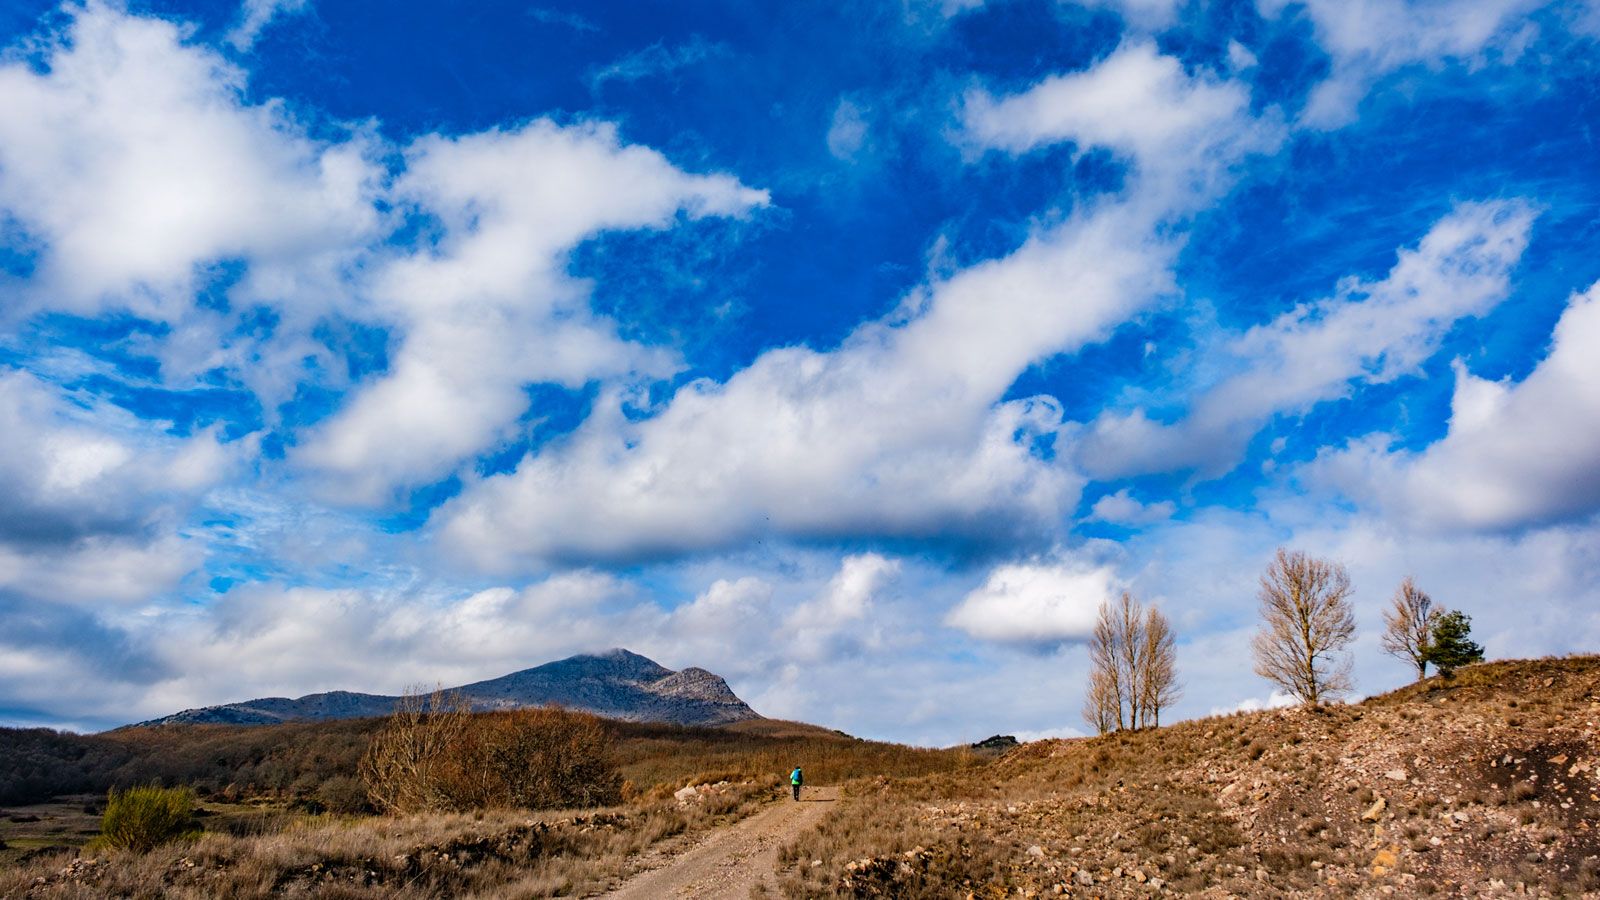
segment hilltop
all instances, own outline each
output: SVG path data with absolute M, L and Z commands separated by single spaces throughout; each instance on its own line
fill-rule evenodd
M 847 813 L 790 849 L 789 895 L 959 896 L 976 887 L 999 884 L 1025 893 L 1136 897 L 1167 893 L 1225 896 L 1385 895 L 1497 896 L 1517 892 L 1557 896 L 1600 891 L 1600 657 L 1485 663 L 1351 705 L 1277 710 L 1203 719 L 1147 731 L 1025 744 L 986 767 L 915 781 L 880 780 L 858 792 Z
M 618 648 L 599 654 L 578 655 L 499 677 L 445 690 L 464 696 L 477 712 L 554 705 L 625 721 L 711 726 L 761 718 L 719 676 L 695 666 L 675 672 L 637 653 Z M 260 725 L 299 721 L 321 721 L 385 716 L 392 712 L 399 697 L 340 690 L 311 694 L 296 698 L 270 697 L 187 710 L 145 722 L 138 726 L 215 724 Z

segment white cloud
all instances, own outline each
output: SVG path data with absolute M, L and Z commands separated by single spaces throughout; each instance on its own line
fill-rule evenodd
M 1549 4 L 1549 0 L 1300 0 L 1257 0 L 1263 16 L 1278 16 L 1291 5 L 1304 11 L 1312 21 L 1318 41 L 1333 59 L 1331 75 L 1313 90 L 1301 120 L 1311 127 L 1334 128 L 1350 122 L 1358 105 L 1383 75 L 1410 65 L 1438 66 L 1450 60 L 1477 66 L 1498 59 L 1515 60 L 1537 27 L 1528 20 L 1529 14 Z
M 850 160 L 860 151 L 866 143 L 869 128 L 864 109 L 847 98 L 840 100 L 835 109 L 826 138 L 826 143 L 831 154 L 841 160 Z
M 1242 72 L 1255 67 L 1258 63 L 1257 56 L 1241 43 L 1235 40 L 1230 40 L 1227 49 L 1227 54 L 1230 66 L 1236 72 Z
M 1112 567 L 1071 561 L 1010 564 L 993 568 L 983 585 L 970 593 L 946 616 L 946 623 L 984 641 L 1039 645 L 1086 639 L 1092 630 L 1101 604 L 1120 592 L 1123 583 Z
M 241 9 L 239 22 L 224 39 L 236 49 L 242 52 L 250 50 L 262 31 L 278 17 L 302 12 L 309 8 L 311 0 L 244 0 Z
M 880 639 L 870 621 L 874 600 L 900 572 L 900 563 L 873 553 L 844 558 L 838 572 L 819 595 L 795 608 L 786 620 L 786 629 L 790 637 L 787 645 L 790 658 L 799 662 L 833 659 L 857 647 L 871 647 Z
M 69 398 L 25 372 L 0 370 L 0 499 L 6 511 L 0 518 L 0 588 L 46 601 L 80 603 L 141 601 L 174 584 L 197 565 L 199 553 L 176 535 L 179 520 L 206 490 L 230 473 L 248 442 L 222 445 L 211 431 L 182 440 L 160 433 L 161 423 L 146 424 L 111 406 L 87 397 Z
M 860 326 L 830 353 L 797 346 L 766 352 L 724 383 L 692 382 L 646 419 L 623 415 L 621 394 L 604 393 L 588 421 L 564 442 L 523 461 L 514 473 L 477 482 L 435 516 L 449 543 L 483 567 L 508 570 L 540 558 L 621 559 L 726 546 L 767 532 L 805 537 L 874 536 L 953 537 L 990 542 L 1051 534 L 1078 496 L 1081 479 L 1032 449 L 1060 429 L 1060 405 L 1050 397 L 1000 401 L 1027 365 L 1096 340 L 1171 287 L 1169 267 L 1179 245 L 1171 230 L 1157 227 L 1193 202 L 1201 171 L 1224 166 L 1255 142 L 1233 137 L 1251 131 L 1242 89 L 1205 79 L 1187 80 L 1177 63 L 1141 46 L 1125 49 L 1095 68 L 1057 81 L 1038 101 L 974 99 L 974 140 L 1018 150 L 1070 138 L 1132 148 L 1142 165 L 1125 197 L 1078 209 L 1059 223 L 1041 227 L 1010 255 L 970 267 L 915 291 L 887 318 Z M 1125 126 L 1124 100 L 1138 104 L 1139 121 L 1177 118 L 1184 127 Z
M 844 558 L 831 573 L 796 572 L 783 579 L 745 575 L 715 579 L 700 595 L 675 607 L 665 606 L 630 582 L 593 570 L 560 572 L 521 588 L 494 587 L 466 594 L 399 585 L 387 588 L 325 588 L 259 584 L 237 587 L 209 606 L 154 605 L 94 626 L 107 642 L 125 646 L 146 664 L 134 671 L 110 673 L 105 693 L 117 700 L 107 706 L 104 697 L 60 697 L 53 704 L 43 679 L 61 674 L 30 670 L 0 693 L 0 703 L 37 702 L 92 719 L 150 717 L 200 705 L 338 689 L 395 694 L 414 685 L 459 684 L 498 676 L 576 653 L 623 646 L 675 667 L 697 665 L 726 676 L 761 712 L 798 714 L 824 698 L 806 686 L 809 676 L 850 670 L 863 648 L 884 646 L 876 601 L 900 571 L 898 561 L 869 554 Z M 5 593 L 0 590 L 0 623 L 13 622 Z M 13 647 L 0 627 L 0 657 L 9 658 Z M 85 629 L 78 619 L 58 622 L 62 629 Z M 70 643 L 70 634 L 38 635 L 33 642 L 59 638 Z M 136 699 L 124 694 L 137 686 Z
M 1097 478 L 1196 468 L 1207 477 L 1223 474 L 1235 465 L 1251 437 L 1275 414 L 1304 411 L 1319 402 L 1349 395 L 1357 385 L 1383 383 L 1417 372 L 1458 319 L 1485 314 L 1509 294 L 1511 272 L 1526 246 L 1534 213 L 1523 203 L 1498 201 L 1461 204 L 1432 227 L 1415 249 L 1401 249 L 1395 266 L 1382 281 L 1367 284 L 1353 278 L 1342 281 L 1335 296 L 1300 306 L 1227 341 L 1220 352 L 1202 362 L 1205 367 L 1236 372 L 1203 389 L 1190 402 L 1188 416 L 1174 425 L 1155 422 L 1141 408 L 1126 414 L 1102 414 L 1081 444 L 1079 460 Z
M 1210 196 L 1221 178 L 1247 154 L 1272 149 L 1283 136 L 1278 125 L 1249 115 L 1249 91 L 1245 84 L 1187 72 L 1176 58 L 1161 54 L 1151 42 L 1129 41 L 1088 71 L 1048 77 L 1021 94 L 997 100 L 981 90 L 969 93 L 963 108 L 968 137 L 979 145 L 1019 153 L 1070 139 L 1084 148 L 1102 145 L 1132 159 L 1147 194 L 1165 205 L 1192 203 Z
M 746 188 L 727 175 L 689 175 L 649 148 L 622 144 L 613 126 L 596 123 L 565 127 L 540 119 L 514 131 L 493 131 L 456 138 L 426 137 L 413 144 L 393 195 L 442 221 L 446 230 L 438 245 L 392 261 L 379 271 L 370 287 L 383 314 L 401 326 L 404 335 L 385 375 L 362 389 L 298 448 L 293 460 L 322 474 L 328 495 L 356 503 L 382 503 L 396 490 L 445 476 L 462 460 L 510 436 L 506 430 L 528 406 L 523 386 L 540 381 L 579 387 L 591 380 L 637 373 L 663 376 L 677 365 L 668 354 L 618 339 L 613 322 L 589 313 L 587 286 L 566 275 L 563 254 L 587 236 L 608 229 L 671 227 L 679 213 L 688 217 L 740 215 L 767 202 L 767 193 Z
M 1258 697 L 1247 698 L 1231 706 L 1222 706 L 1212 707 L 1210 714 L 1214 716 L 1243 712 L 1254 712 L 1269 709 L 1279 709 L 1296 705 L 1300 702 L 1293 696 L 1280 690 L 1273 690 L 1266 698 Z
M 1073 725 L 1060 725 L 1041 729 L 1021 730 L 1014 731 L 1011 736 L 1023 743 L 1051 739 L 1071 739 L 1089 737 L 1090 733 L 1085 731 L 1081 726 Z
M 212 51 L 186 42 L 182 28 L 164 20 L 132 17 L 96 1 L 71 11 L 70 29 L 41 53 L 42 71 L 18 59 L 0 67 L 0 173 L 0 206 L 46 245 L 39 271 L 26 290 L 24 304 L 93 314 L 107 308 L 126 308 L 144 317 L 177 323 L 191 314 L 195 265 L 225 258 L 248 257 L 267 279 L 286 266 L 300 273 L 295 277 L 332 279 L 342 260 L 374 235 L 380 221 L 372 203 L 378 173 L 364 138 L 333 144 L 312 140 L 281 104 L 245 105 L 241 97 L 245 75 Z
M 1510 528 L 1590 516 L 1600 509 L 1600 354 L 1600 286 L 1573 296 L 1556 326 L 1548 354 L 1521 383 L 1493 382 L 1474 376 L 1458 361 L 1448 434 L 1421 452 L 1389 451 L 1381 438 L 1362 441 L 1343 451 L 1327 453 L 1313 465 L 1311 471 L 1362 500 L 1400 517 L 1443 526 Z
M 1133 497 L 1129 489 L 1125 488 L 1114 493 L 1103 496 L 1092 507 L 1091 518 L 1109 523 L 1127 525 L 1147 525 L 1170 519 L 1177 510 L 1174 501 L 1166 500 L 1145 504 Z
M 587 236 L 610 228 L 670 227 L 681 216 L 739 215 L 767 200 L 726 175 L 687 175 L 647 148 L 623 145 L 611 125 L 534 123 L 455 138 L 425 136 L 404 149 L 404 165 L 391 182 L 378 160 L 386 149 L 376 133 L 321 122 L 319 130 L 347 134 L 340 142 L 315 140 L 283 101 L 244 102 L 245 73 L 175 25 L 94 2 L 71 12 L 67 28 L 29 59 L 0 66 L 0 104 L 16 113 L 0 118 L 0 212 L 14 217 L 43 246 L 38 272 L 21 291 L 18 315 L 48 307 L 89 315 L 117 309 L 172 325 L 166 337 L 144 338 L 169 384 L 221 368 L 255 390 L 270 421 L 308 376 L 340 391 L 348 388 L 342 360 L 311 335 L 330 314 L 388 329 L 397 348 L 383 377 L 354 391 L 338 414 L 300 442 L 292 459 L 325 478 L 329 496 L 370 505 L 447 474 L 460 462 L 500 442 L 528 403 L 522 387 L 538 381 L 580 386 L 595 378 L 668 374 L 677 363 L 670 353 L 622 342 L 613 323 L 588 313 L 586 285 L 566 276 L 563 254 Z M 405 257 L 381 246 L 405 213 L 436 217 L 445 227 L 437 242 Z M 244 264 L 225 311 L 196 303 L 204 267 L 235 259 Z M 240 326 L 257 306 L 268 308 L 275 324 L 266 337 Z M 283 5 L 252 2 L 242 11 L 248 25 Z
M 178 586 L 182 579 L 197 570 L 204 558 L 203 549 L 171 533 L 150 537 L 142 535 L 92 535 L 67 544 L 0 543 L 0 587 L 37 601 L 94 607 L 109 603 L 127 605 L 143 603 Z

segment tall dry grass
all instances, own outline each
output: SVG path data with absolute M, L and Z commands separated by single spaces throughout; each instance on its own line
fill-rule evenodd
M 385 816 L 342 816 L 277 813 L 236 834 L 209 832 L 190 845 L 158 848 L 145 854 L 115 852 L 82 858 L 66 876 L 72 854 L 40 858 L 0 873 L 0 897 L 82 898 L 107 896 L 248 897 L 278 894 L 349 898 L 386 897 L 536 897 L 578 895 L 599 890 L 630 873 L 646 850 L 689 840 L 706 829 L 737 820 L 782 797 L 778 779 L 799 763 L 813 784 L 837 783 L 858 776 L 909 776 L 960 771 L 985 764 L 982 758 L 963 750 L 927 750 L 859 740 L 802 724 L 760 721 L 720 730 L 604 721 L 615 771 L 629 780 L 628 801 L 585 812 L 522 812 L 503 809 Z M 682 805 L 670 796 L 677 786 L 731 782 Z M 488 732 L 517 717 L 480 713 L 470 718 Z M 498 737 L 479 746 L 504 746 Z M 459 734 L 477 725 L 445 730 Z
M 586 812 L 521 813 L 507 810 L 383 817 L 306 816 L 273 834 L 247 836 L 207 833 L 191 844 L 162 846 L 145 853 L 113 851 L 75 859 L 70 853 L 43 858 L 0 872 L 0 897 L 38 898 L 171 897 L 179 900 L 280 895 L 347 898 L 548 897 L 594 892 L 627 875 L 639 854 L 655 844 L 742 817 L 779 796 L 776 781 L 727 786 L 688 806 L 664 799 Z

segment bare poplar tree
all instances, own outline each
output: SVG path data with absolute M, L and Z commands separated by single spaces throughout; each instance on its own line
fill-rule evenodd
M 1142 727 L 1144 710 L 1142 678 L 1147 647 L 1142 635 L 1143 615 L 1142 604 L 1125 590 L 1111 606 L 1111 617 L 1117 636 L 1118 651 L 1116 662 L 1119 683 L 1122 689 L 1120 698 L 1128 710 L 1128 726 L 1135 731 Z
M 1390 609 L 1384 613 L 1386 628 L 1381 640 L 1381 647 L 1385 652 L 1402 660 L 1416 668 L 1418 681 L 1425 679 L 1432 630 L 1442 611 L 1434 608 L 1430 597 L 1416 586 L 1412 577 L 1406 576 L 1392 600 Z
M 1177 698 L 1174 640 L 1168 620 L 1155 608 L 1146 609 L 1137 599 L 1125 591 L 1117 600 L 1102 602 L 1089 644 L 1091 669 L 1083 717 L 1101 733 L 1125 727 L 1136 729 L 1159 722 L 1159 711 Z
M 1344 651 L 1353 638 L 1356 624 L 1349 597 L 1352 590 L 1348 574 L 1342 565 L 1280 548 L 1261 580 L 1259 595 L 1263 623 L 1253 642 L 1256 673 L 1283 688 L 1309 707 L 1349 691 L 1353 686 L 1350 657 Z
M 1161 710 L 1176 701 L 1181 694 L 1176 677 L 1176 662 L 1175 639 L 1168 620 L 1158 609 L 1151 607 L 1146 613 L 1142 636 L 1145 649 L 1142 655 L 1142 664 L 1138 681 L 1140 704 L 1143 708 L 1145 722 L 1159 728 Z
M 1123 633 L 1109 603 L 1103 602 L 1099 609 L 1096 623 L 1089 642 L 1091 668 L 1090 685 L 1090 699 L 1086 709 L 1086 718 L 1102 731 L 1119 730 L 1125 727 L 1124 704 L 1126 687 L 1122 678 Z
M 1096 667 L 1090 673 L 1088 690 L 1083 711 L 1084 719 L 1095 728 L 1097 733 L 1105 734 L 1119 727 L 1118 718 L 1120 711 L 1120 701 L 1110 673 Z

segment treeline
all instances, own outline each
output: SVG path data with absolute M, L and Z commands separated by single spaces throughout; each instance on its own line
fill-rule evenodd
M 43 728 L 27 729 L 0 728 L 0 804 L 21 804 L 41 801 L 57 795 L 104 791 L 114 782 L 117 771 L 131 761 L 132 755 L 128 748 L 105 739 L 58 732 Z
M 369 802 L 360 763 L 388 719 L 359 719 L 252 726 L 230 725 L 174 725 L 122 729 L 97 735 L 80 735 L 41 729 L 0 729 L 0 806 L 33 803 L 68 794 L 103 794 L 110 790 L 152 784 L 193 787 L 202 798 L 236 799 L 266 797 L 345 813 Z M 832 783 L 866 775 L 916 776 L 981 764 L 982 760 L 967 751 L 922 749 L 855 739 L 814 726 L 760 719 L 717 728 L 599 720 L 610 739 L 606 754 L 635 793 L 674 789 L 691 780 L 733 780 L 782 774 L 800 763 L 817 783 Z M 486 754 L 512 738 L 488 733 L 472 753 Z M 515 783 L 511 789 L 535 797 L 545 788 Z M 526 744 L 539 736 L 525 734 L 515 738 Z M 495 714 L 476 714 L 474 718 L 495 721 Z M 588 779 L 566 778 L 567 783 L 588 783 Z
M 0 804 L 25 804 L 67 794 L 98 793 L 145 784 L 189 785 L 205 796 L 228 797 L 261 796 L 312 799 L 329 779 L 356 777 L 359 761 L 381 719 L 254 726 L 207 725 L 131 728 L 95 735 L 80 735 L 43 729 L 0 729 Z

